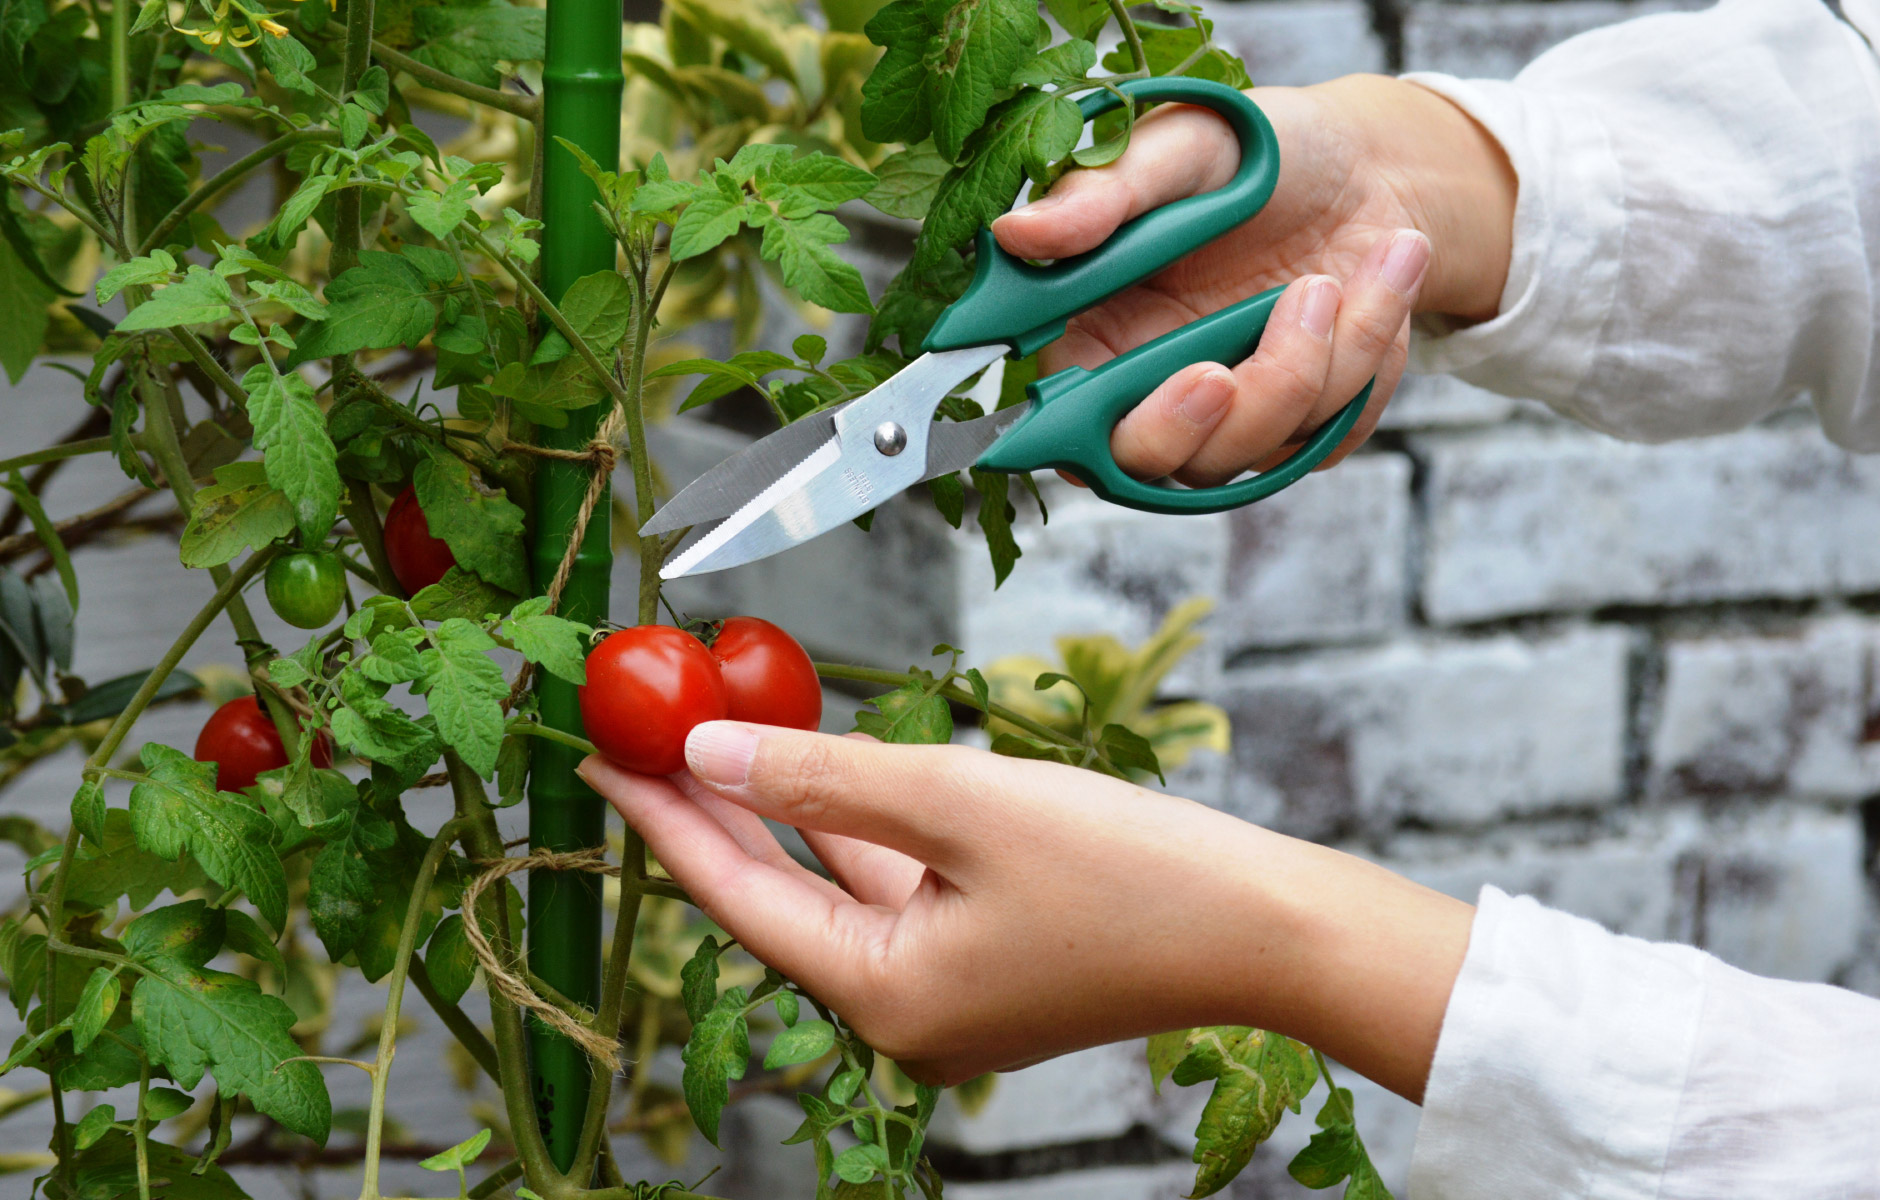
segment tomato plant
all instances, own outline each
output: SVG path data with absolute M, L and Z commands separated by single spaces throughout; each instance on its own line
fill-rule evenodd
M 216 765 L 215 788 L 223 792 L 241 792 L 255 785 L 260 774 L 285 768 L 291 763 L 278 728 L 254 695 L 247 695 L 229 701 L 218 708 L 203 726 L 194 748 L 193 759 Z M 331 740 L 323 732 L 314 738 L 308 761 L 318 769 L 332 766 Z
M 822 715 L 823 699 L 820 681 L 810 656 L 793 637 L 777 625 L 756 617 L 740 616 L 723 621 L 710 645 L 723 676 L 727 699 L 727 716 L 735 720 L 810 730 L 817 729 Z
M 426 1144 L 390 1119 L 403 1004 L 417 995 L 498 1097 L 477 1138 L 423 1155 L 427 1167 L 481 1176 L 466 1192 L 637 1200 L 700 1196 L 695 1187 L 622 1179 L 610 1130 L 637 1131 L 660 1153 L 682 1153 L 692 1129 L 713 1141 L 734 1095 L 798 1093 L 815 1170 L 804 1195 L 933 1198 L 942 1184 L 923 1146 L 939 1091 L 908 1086 L 833 1014 L 796 1024 L 809 996 L 714 932 L 624 827 L 605 866 L 600 804 L 571 774 L 594 744 L 644 770 L 676 770 L 688 723 L 722 714 L 812 728 L 824 677 L 872 690 L 855 728 L 892 743 L 947 741 L 959 715 L 987 723 L 993 750 L 1147 779 L 1192 743 L 1225 734 L 1219 713 L 1154 705 L 1153 682 L 1185 645 L 1178 629 L 1144 652 L 1094 643 L 1029 682 L 961 667 L 957 651 L 903 671 L 810 662 L 786 634 L 754 617 L 727 620 L 710 648 L 659 620 L 660 574 L 678 539 L 630 536 L 664 495 L 644 437 L 673 379 L 695 379 L 677 409 L 748 407 L 785 424 L 861 395 L 905 365 L 971 274 L 972 235 L 1025 189 L 1122 153 L 1135 112 L 1105 118 L 1086 148 L 1074 96 L 1150 74 L 1246 80 L 1194 8 L 1159 0 L 1154 25 L 1115 2 L 1005 0 L 830 0 L 818 14 L 768 0 L 667 0 L 657 24 L 628 24 L 616 55 L 617 6 L 546 0 L 586 21 L 551 47 L 542 9 L 501 0 L 306 0 L 278 10 L 203 0 L 35 0 L 0 6 L 0 363 L 13 382 L 38 359 L 91 359 L 72 384 L 72 435 L 0 457 L 15 551 L 0 564 L 0 789 L 70 746 L 84 750 L 65 831 L 9 814 L 0 835 L 28 848 L 27 899 L 0 917 L 0 971 L 25 1027 L 0 1072 L 40 1072 L 44 1082 L 8 1087 L 0 1121 L 42 1113 L 51 1132 L 35 1186 L 54 1199 L 225 1200 L 245 1194 L 230 1169 L 356 1164 L 362 1200 L 379 1200 L 383 1160 Z M 133 506 L 160 488 L 176 515 L 146 521 L 208 594 L 153 662 L 92 682 L 73 672 L 81 595 L 72 555 L 108 553 Z M 1220 1190 L 1320 1075 L 1307 1047 L 1250 1029 L 1195 1029 L 1151 1043 L 1152 1070 L 1216 1087 L 1197 1132 L 1196 1195 Z M 178 665 L 226 623 L 248 695 L 216 711 L 191 756 L 153 739 L 142 718 L 201 689 Z M 1011 525 L 1032 481 L 977 471 L 930 480 L 929 498 L 955 529 L 971 514 L 1001 582 L 1020 557 Z M 861 202 L 918 226 L 903 270 L 877 295 L 840 249 Z M 1369 1197 L 1382 1194 L 1345 1106 L 1328 1105 L 1310 1168 Z M 51 478 L 88 454 L 122 469 L 122 492 L 62 521 L 41 502 Z M 766 337 L 764 296 L 781 297 L 815 327 L 853 320 L 862 352 L 832 361 L 824 336 Z M 383 1008 L 364 1032 L 339 1028 L 331 999 L 346 972 L 383 989 Z M 270 644 L 248 603 L 262 578 L 270 604 L 311 635 L 299 646 Z M 686 330 L 710 320 L 733 342 L 727 355 L 690 358 Z M 498 813 L 528 802 L 530 857 L 509 853 Z M 601 952 L 601 869 L 617 871 L 614 953 Z M 610 604 L 613 546 L 631 547 L 636 593 Z M 581 140 L 549 135 L 555 107 L 596 117 Z M 965 384 L 940 409 L 948 421 L 982 415 Z M 677 1089 L 655 1072 L 661 1046 L 683 1046 Z M 230 202 L 249 188 L 265 200 L 257 223 Z M 482 979 L 488 1023 L 462 1005 Z M 1006 370 L 1007 391 L 1036 373 L 1026 360 Z M 850 1146 L 844 1129 L 896 1132 Z M 631 623 L 593 648 L 595 627 Z M 205 163 L 216 144 L 253 148 Z M 624 63 L 624 105 L 607 83 Z M 633 482 L 610 495 L 617 460 Z
M 338 614 L 346 595 L 345 571 L 339 560 L 330 554 L 299 552 L 284 554 L 269 563 L 264 576 L 265 593 L 274 612 L 289 624 L 302 629 L 320 629 L 331 623 Z
M 728 716 L 728 688 L 712 653 L 692 634 L 670 626 L 646 625 L 612 632 L 587 656 L 587 680 L 579 692 L 582 721 L 588 737 L 603 754 L 628 770 L 661 776 L 683 770 L 685 738 L 696 725 Z

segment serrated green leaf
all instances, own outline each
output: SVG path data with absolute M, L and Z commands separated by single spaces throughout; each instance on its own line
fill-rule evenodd
M 297 373 L 277 374 L 270 365 L 262 362 L 249 369 L 242 382 L 248 393 L 247 410 L 254 426 L 254 445 L 264 451 L 263 465 L 269 483 L 287 497 L 305 545 L 316 545 L 325 539 L 338 515 L 342 487 L 337 465 L 337 452 L 327 432 L 325 416 L 309 383 Z
M 307 96 L 318 96 L 319 88 L 307 77 L 318 68 L 312 52 L 290 34 L 277 37 L 269 36 L 259 38 L 261 55 L 269 71 L 282 86 Z
M 922 220 L 926 215 L 941 184 L 952 164 L 939 153 L 931 141 L 924 141 L 889 156 L 879 167 L 877 182 L 866 198 L 871 205 L 889 215 L 911 220 Z
M 1187 1053 L 1171 1074 L 1175 1083 L 1184 1087 L 1211 1080 L 1215 1085 L 1200 1117 L 1192 1159 L 1198 1164 L 1193 1196 L 1205 1197 L 1221 1190 L 1244 1168 L 1258 1145 L 1270 1135 L 1287 1109 L 1295 1112 L 1319 1077 L 1310 1049 L 1281 1035 L 1243 1027 L 1205 1027 L 1189 1031 L 1186 1039 Z
M 276 833 L 272 822 L 242 798 L 214 790 L 215 765 L 195 762 L 177 751 L 157 743 L 145 743 L 141 757 L 149 777 L 133 787 L 128 805 L 132 828 L 140 847 L 162 858 L 174 859 L 186 850 L 216 883 L 242 889 L 274 929 L 285 928 L 287 897 L 285 871 L 273 848 Z
M 373 897 L 373 881 L 370 869 L 347 842 L 327 844 L 316 858 L 310 871 L 307 904 L 311 922 L 330 958 L 336 961 L 350 952 L 357 940 Z
M 95 843 L 103 842 L 107 807 L 102 786 L 97 780 L 84 780 L 70 805 L 73 825 L 88 839 Z
M 98 304 L 106 304 L 127 286 L 148 286 L 165 282 L 177 269 L 176 260 L 165 250 L 157 249 L 147 256 L 135 258 L 111 268 L 98 281 L 93 290 Z
M 923 62 L 928 69 L 925 83 L 930 99 L 934 142 L 942 157 L 957 162 L 967 139 L 986 122 L 986 115 L 1000 92 L 1011 84 L 1013 73 L 1031 57 L 1038 25 L 1037 8 L 1031 0 L 960 0 L 945 12 Z
M 1051 47 L 1026 60 L 1010 77 L 1010 83 L 1037 86 L 1055 85 L 1063 86 L 1082 82 L 1096 62 L 1096 48 L 1091 42 L 1079 37 Z
M 420 266 L 404 255 L 369 250 L 360 253 L 359 264 L 330 281 L 324 290 L 327 316 L 297 332 L 298 347 L 287 361 L 292 364 L 364 350 L 414 346 L 431 331 L 437 310 Z
M 1097 749 L 1102 756 L 1126 775 L 1132 772 L 1151 774 L 1166 783 L 1159 760 L 1149 740 L 1123 725 L 1112 723 L 1103 728 L 1097 742 Z
M 1012 526 L 1017 514 L 1008 497 L 1010 475 L 975 468 L 971 470 L 972 481 L 982 497 L 976 521 L 985 535 L 994 572 L 995 588 L 1004 582 L 1022 553 L 1012 532 Z
M 142 1108 L 147 1121 L 158 1122 L 171 1118 L 189 1110 L 195 1102 L 189 1094 L 173 1088 L 153 1087 L 146 1094 Z
M 930 263 L 918 266 L 911 263 L 900 272 L 884 291 L 877 314 L 870 323 L 864 347 L 871 352 L 880 350 L 890 337 L 895 338 L 905 354 L 918 354 L 928 333 L 942 311 L 961 296 L 970 282 L 972 271 L 958 251 L 948 249 Z
M 916 679 L 896 689 L 869 700 L 879 711 L 873 714 L 864 710 L 856 712 L 856 730 L 886 742 L 898 744 L 941 744 L 950 741 L 953 731 L 951 712 L 946 701 L 937 694 L 927 694 L 927 685 Z
M 148 300 L 130 312 L 117 325 L 118 331 L 123 332 L 212 323 L 229 318 L 232 294 L 226 281 L 204 267 L 192 264 L 185 279 L 154 291 Z
M 495 63 L 539 61 L 543 57 L 545 40 L 545 15 L 543 10 L 517 7 L 500 0 L 483 6 L 426 6 L 413 11 L 413 30 L 424 43 L 411 53 L 419 61 L 469 82 L 493 88 L 502 82 Z
M 1190 1030 L 1183 1029 L 1154 1034 L 1147 1039 L 1146 1055 L 1154 1089 L 1159 1094 L 1162 1082 L 1187 1053 L 1186 1039 Z
M 209 883 L 201 868 L 186 855 L 176 862 L 161 858 L 141 848 L 136 842 L 129 813 L 123 809 L 106 809 L 102 840 L 82 844 L 73 858 L 67 896 L 70 901 L 102 908 L 124 897 L 133 910 L 144 908 L 165 890 L 180 895 Z
M 275 969 L 277 979 L 285 979 L 286 967 L 283 955 L 267 932 L 245 912 L 239 909 L 227 909 L 226 914 L 225 947 L 229 949 L 267 963 Z
M 1061 96 L 1028 89 L 994 107 L 985 125 L 968 139 L 958 168 L 940 183 L 916 244 L 915 265 L 929 266 L 939 261 L 947 251 L 968 242 L 979 228 L 1001 216 L 1016 198 L 1028 167 L 1055 162 L 1071 152 L 1082 134 L 1083 118 L 1075 104 Z
M 196 505 L 181 537 L 180 558 L 185 566 L 201 568 L 226 564 L 244 549 L 258 549 L 293 532 L 297 521 L 294 507 L 285 494 L 270 483 L 262 462 L 235 462 L 215 470 L 215 483 L 197 493 Z
M 837 312 L 872 313 L 874 309 L 859 271 L 834 253 L 830 245 L 848 240 L 848 230 L 829 214 L 819 213 L 802 219 L 773 219 L 764 226 L 761 247 L 762 257 L 780 264 L 785 283 L 805 299 Z
M 1191 24 L 1178 27 L 1157 26 L 1146 24 L 1139 26 L 1145 57 L 1152 75 L 1165 76 L 1186 62 L 1182 75 L 1224 83 L 1238 90 L 1253 86 L 1240 59 L 1217 46 L 1212 46 L 1197 58 L 1194 53 L 1202 48 L 1204 33 L 1210 38 L 1214 23 L 1204 18 L 1199 30 Z M 1127 47 L 1123 46 L 1103 56 L 1102 65 L 1109 70 L 1128 70 L 1134 67 Z
M 508 610 L 515 602 L 516 594 L 493 586 L 460 567 L 453 565 L 437 583 L 428 586 L 412 597 L 410 604 L 412 610 L 421 620 L 436 621 L 459 617 L 476 620 Z
M 863 1184 L 886 1172 L 888 1168 L 887 1148 L 874 1144 L 863 1144 L 850 1147 L 835 1158 L 833 1169 L 842 1180 L 854 1184 Z
M 836 156 L 818 153 L 780 163 L 756 179 L 760 196 L 780 205 L 780 214 L 787 217 L 802 216 L 815 211 L 835 208 L 842 203 L 868 195 L 878 182 L 871 173 Z
M 682 1092 L 697 1127 L 714 1146 L 718 1145 L 719 1118 L 729 1099 L 729 1082 L 743 1078 L 748 1066 L 750 1051 L 747 1020 L 743 1010 L 748 996 L 742 987 L 731 987 L 718 1000 L 717 1004 L 695 1025 L 683 1050 Z
M 692 956 L 681 969 L 681 994 L 682 1002 L 690 1020 L 695 1023 L 702 1022 L 717 1002 L 717 988 L 720 948 L 712 937 L 708 936 L 702 940 Z
M 764 1060 L 765 1070 L 814 1061 L 834 1048 L 835 1032 L 833 1025 L 821 1018 L 803 1021 L 785 1029 L 773 1040 Z
M 424 673 L 413 689 L 426 696 L 442 742 L 456 751 L 483 779 L 492 776 L 503 736 L 504 724 L 501 703 L 509 691 L 501 669 L 486 653 L 497 645 L 481 628 L 461 618 L 452 618 L 439 625 L 432 635 L 433 646 L 421 653 Z
M 406 211 L 416 223 L 441 241 L 447 239 L 470 215 L 472 202 L 477 194 L 475 187 L 465 179 L 453 180 L 442 192 L 424 191 L 406 200 Z
M 196 968 L 175 959 L 160 957 L 150 960 L 132 995 L 132 1019 L 154 1064 L 165 1067 L 179 1085 L 194 1089 L 206 1071 L 213 1070 L 219 1089 L 246 1095 L 258 1111 L 323 1145 L 331 1126 L 331 1105 L 323 1079 L 313 1063 L 286 1061 L 300 1056 L 301 1049 L 288 1033 L 296 1018 L 281 998 L 262 994 L 253 982 L 220 972 Z
M 560 305 L 564 317 L 604 364 L 612 362 L 617 348 L 627 333 L 633 310 L 633 287 L 615 271 L 603 271 L 584 276 L 570 286 Z M 532 367 L 557 362 L 573 354 L 573 349 L 561 333 L 551 327 L 529 362 Z
M 1107 0 L 1045 0 L 1045 7 L 1054 19 L 1074 38 L 1095 40 L 1095 36 L 1108 22 L 1111 12 Z
M 585 662 L 588 635 L 593 631 L 588 626 L 542 612 L 547 602 L 545 597 L 538 597 L 524 603 L 500 624 L 499 633 L 530 661 L 535 663 L 557 676 L 577 685 L 586 683 Z
M 525 523 L 523 512 L 502 493 L 480 488 L 468 465 L 455 455 L 441 452 L 427 456 L 414 470 L 413 485 L 431 535 L 445 541 L 459 565 L 489 583 L 516 595 L 530 591 L 523 539 Z
M 125 953 L 134 960 L 145 961 L 161 957 L 184 962 L 192 966 L 203 966 L 221 952 L 226 938 L 227 921 L 225 909 L 211 908 L 203 899 L 193 899 L 146 912 L 131 922 L 121 937 Z
M 741 223 L 755 211 L 752 205 L 717 195 L 707 195 L 694 200 L 681 212 L 672 230 L 670 252 L 674 261 L 682 261 L 710 251 L 737 232 Z
M 115 1108 L 107 1102 L 95 1106 L 86 1112 L 73 1129 L 73 1146 L 80 1151 L 88 1149 L 100 1140 L 116 1120 Z M 161 4 L 163 0 L 152 0 Z
M 886 50 L 864 83 L 860 113 L 863 134 L 871 140 L 884 143 L 916 143 L 928 138 L 932 128 L 931 106 L 927 90 L 926 52 L 938 28 L 930 16 L 925 0 L 892 0 L 869 19 L 863 30 L 870 41 Z

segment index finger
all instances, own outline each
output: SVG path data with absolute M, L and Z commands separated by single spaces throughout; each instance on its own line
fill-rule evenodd
M 1239 146 L 1224 118 L 1199 106 L 1172 104 L 1157 109 L 1138 123 L 1127 150 L 1117 161 L 1104 167 L 1073 170 L 1063 176 L 1045 197 L 997 219 L 990 228 L 1002 249 L 1020 258 L 1057 259 L 1094 249 L 1125 221 L 1173 201 L 1224 186 L 1239 164 Z

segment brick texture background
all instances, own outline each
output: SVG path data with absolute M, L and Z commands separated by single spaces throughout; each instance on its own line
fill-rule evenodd
M 1450 379 L 1410 380 L 1369 447 L 1341 467 L 1243 513 L 1187 519 L 1135 515 L 1052 485 L 1052 523 L 1019 530 L 1026 557 L 997 592 L 981 546 L 911 502 L 884 508 L 870 537 L 846 529 L 785 556 L 674 589 L 681 608 L 756 611 L 793 627 L 816 649 L 853 651 L 859 636 L 883 665 L 921 661 L 935 640 L 963 646 L 970 661 L 1048 647 L 1052 634 L 1103 630 L 1138 639 L 1188 595 L 1216 598 L 1205 645 L 1170 683 L 1171 694 L 1212 698 L 1233 716 L 1233 753 L 1182 772 L 1182 791 L 1248 819 L 1347 848 L 1460 897 L 1489 884 L 1530 894 L 1629 934 L 1694 942 L 1751 971 L 1880 991 L 1873 841 L 1880 828 L 1880 466 L 1834 450 L 1800 411 L 1736 435 L 1655 448 L 1619 444 Z M 954 1195 L 971 1200 L 1154 1200 L 1186 1194 L 1197 1093 L 1150 1089 L 1139 1043 L 1090 1050 L 1002 1078 L 978 1114 L 943 1108 L 935 1130 Z M 1353 71 L 1428 69 L 1499 78 L 1572 33 L 1670 5 L 1567 0 L 1533 3 L 1289 0 L 1213 5 L 1220 33 L 1263 83 L 1303 84 Z M 179 586 L 166 549 L 149 543 L 114 555 L 82 555 L 81 671 L 138 657 L 195 597 L 164 596 L 164 620 L 148 613 L 153 588 Z M 757 1100 L 727 1115 L 725 1168 L 712 1189 L 755 1200 L 808 1195 L 805 1148 L 777 1145 L 797 1121 L 788 1102 Z M 472 1130 L 421 1012 L 395 1088 L 405 1123 L 453 1139 Z M 1349 1074 L 1366 1140 L 1401 1195 L 1417 1110 Z M 1311 1122 L 1291 1121 L 1229 1192 L 1239 1200 L 1306 1196 L 1283 1169 Z M 740 444 L 729 431 L 680 421 L 660 432 L 663 464 L 682 479 Z M 0 400 L 22 446 L 59 426 L 41 407 L 71 385 L 43 370 Z M 10 793 L 9 804 L 59 820 L 69 794 L 69 764 L 47 764 Z M 673 1172 L 621 1141 L 628 1176 L 689 1175 L 718 1160 L 702 1152 Z M 187 745 L 203 713 L 165 709 L 149 733 Z M 366 987 L 341 995 L 342 1021 L 366 1021 L 380 996 Z M 44 1135 L 15 1120 L 0 1128 L 0 1149 L 34 1149 Z M 862 236 L 855 245 L 878 290 L 893 265 Z M 292 1180 L 254 1174 L 257 1195 L 295 1195 Z M 401 1168 L 388 1185 L 435 1192 L 435 1181 Z M 345 1195 L 353 1180 L 314 1178 L 317 1195 Z M 364 1103 L 348 1078 L 335 1078 L 336 1104 Z M 61 486 L 83 500 L 86 476 L 75 469 Z

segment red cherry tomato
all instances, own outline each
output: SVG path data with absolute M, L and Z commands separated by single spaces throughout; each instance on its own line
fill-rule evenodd
M 586 661 L 587 681 L 578 691 L 585 733 L 603 755 L 627 770 L 654 775 L 668 775 L 683 769 L 685 739 L 695 725 L 727 716 L 726 684 L 711 653 L 695 636 L 670 626 L 644 625 L 611 633 L 590 653 Z
M 395 577 L 407 594 L 413 594 L 440 580 L 456 561 L 447 544 L 430 534 L 427 521 L 411 486 L 407 486 L 393 501 L 386 515 L 383 532 L 385 550 Z
M 808 730 L 818 729 L 822 711 L 822 689 L 809 655 L 793 637 L 777 625 L 758 618 L 744 616 L 727 619 L 710 647 L 725 679 L 729 719 Z
M 289 761 L 278 731 L 253 694 L 233 699 L 216 710 L 200 732 L 193 754 L 195 760 L 217 764 L 216 788 L 225 791 L 240 791 L 255 784 L 258 774 L 287 766 Z M 318 736 L 310 757 L 316 767 L 329 767 L 332 762 L 332 742 L 323 730 Z

